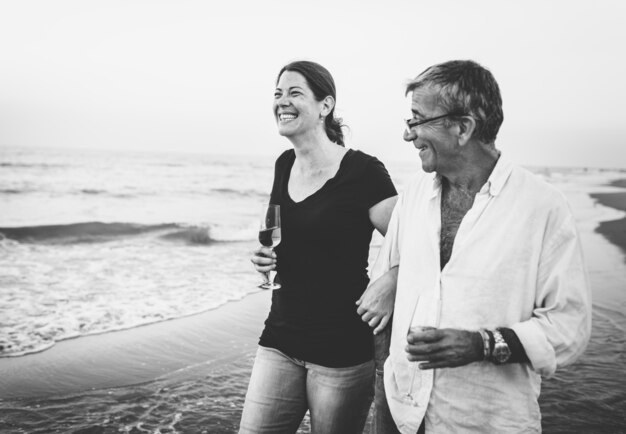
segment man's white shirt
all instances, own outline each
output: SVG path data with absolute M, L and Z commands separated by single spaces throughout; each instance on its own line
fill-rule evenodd
M 560 367 L 573 362 L 586 347 L 591 327 L 591 296 L 575 222 L 564 196 L 552 186 L 526 170 L 515 166 L 500 157 L 489 179 L 476 196 L 472 207 L 464 217 L 457 233 L 449 262 L 440 271 L 441 181 L 437 175 L 420 173 L 407 187 L 400 197 L 392 215 L 387 235 L 372 271 L 372 282 L 390 268 L 399 264 L 390 353 L 385 365 L 385 388 L 390 410 L 401 432 L 414 434 L 426 415 L 426 431 L 430 434 L 456 432 L 506 433 L 541 432 L 538 398 L 542 376 L 550 376 Z M 485 360 L 460 367 L 421 371 L 406 358 L 407 332 L 412 322 L 419 325 L 472 330 L 483 328 L 509 327 L 515 330 L 531 363 L 514 363 L 497 366 Z

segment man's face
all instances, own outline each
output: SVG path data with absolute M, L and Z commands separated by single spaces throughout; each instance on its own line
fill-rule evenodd
M 419 152 L 424 172 L 436 172 L 444 175 L 454 169 L 455 163 L 458 159 L 458 145 L 449 128 L 445 126 L 445 119 L 438 119 L 412 128 L 404 132 L 404 140 L 412 143 Z M 415 89 L 412 93 L 411 111 L 415 120 L 424 120 L 446 114 L 446 110 L 438 105 L 435 91 L 428 87 Z

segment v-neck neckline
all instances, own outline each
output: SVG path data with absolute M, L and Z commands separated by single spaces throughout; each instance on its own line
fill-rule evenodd
M 290 195 L 288 186 L 291 175 L 291 171 L 295 162 L 296 156 L 294 151 L 293 157 L 290 162 L 289 166 L 287 167 L 285 179 L 283 187 L 285 197 L 293 204 L 299 205 L 318 195 L 321 192 L 326 189 L 328 185 L 332 183 L 337 179 L 343 168 L 348 157 L 353 151 L 352 149 L 347 149 L 345 153 L 342 157 L 338 168 L 336 173 L 330 178 L 318 189 L 306 197 L 299 201 L 295 201 Z

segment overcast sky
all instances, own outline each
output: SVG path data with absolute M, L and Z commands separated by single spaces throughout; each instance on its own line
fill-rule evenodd
M 285 63 L 298 59 L 314 60 L 326 66 L 334 76 L 338 90 L 337 111 L 350 127 L 349 146 L 377 155 L 382 161 L 418 159 L 415 149 L 402 141 L 403 119 L 409 116 L 408 102 L 404 95 L 404 83 L 430 65 L 455 58 L 474 59 L 490 69 L 502 87 L 505 119 L 496 143 L 514 161 L 526 165 L 626 167 L 626 49 L 626 2 L 620 0 L 566 1 L 393 1 L 286 1 L 262 0 L 228 1 L 0 0 L 0 146 L 94 148 L 276 155 L 291 144 L 277 134 L 271 110 L 276 74 Z

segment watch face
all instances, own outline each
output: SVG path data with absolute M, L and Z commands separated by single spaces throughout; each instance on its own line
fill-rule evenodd
M 511 355 L 510 350 L 506 344 L 496 344 L 494 350 L 493 355 L 495 360 L 500 363 L 503 363 L 507 361 Z

